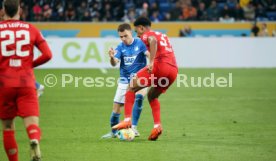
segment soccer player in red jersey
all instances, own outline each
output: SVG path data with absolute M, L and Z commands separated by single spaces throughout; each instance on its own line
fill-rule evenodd
M 4 0 L 3 4 L 4 16 L 4 20 L 0 24 L 0 103 L 0 118 L 2 122 L 4 148 L 8 157 L 9 161 L 18 161 L 18 149 L 15 137 L 15 131 L 14 118 L 18 116 L 22 117 L 30 142 L 31 161 L 41 161 L 41 155 L 39 145 L 41 134 L 39 126 L 39 108 L 37 95 L 35 87 L 35 79 L 33 69 L 35 67 L 45 63 L 51 59 L 52 54 L 47 43 L 39 31 L 33 25 L 20 21 L 19 20 L 19 9 L 20 11 L 19 0 Z M 33 60 L 34 56 L 33 51 L 35 45 L 41 52 L 43 54 L 35 60 Z
M 137 34 L 146 45 L 150 52 L 150 56 L 149 65 L 139 71 L 135 77 L 131 80 L 130 85 L 126 94 L 125 103 L 125 117 L 124 121 L 112 127 L 115 129 L 120 129 L 129 128 L 130 124 L 132 107 L 134 103 L 135 96 L 135 92 L 145 87 L 152 86 L 148 92 L 148 100 L 152 109 L 152 113 L 154 121 L 154 127 L 148 139 L 151 140 L 156 140 L 162 132 L 162 129 L 160 117 L 160 104 L 158 98 L 161 94 L 165 92 L 175 80 L 177 76 L 178 70 L 174 53 L 172 47 L 168 38 L 165 34 L 151 30 L 151 22 L 148 18 L 144 17 L 139 17 L 134 23 L 135 29 Z

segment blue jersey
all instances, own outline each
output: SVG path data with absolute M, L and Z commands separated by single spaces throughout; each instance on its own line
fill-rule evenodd
M 117 53 L 115 55 L 116 58 L 120 60 L 120 83 L 128 84 L 132 75 L 132 74 L 136 73 L 141 69 L 145 67 L 147 62 L 146 59 L 146 53 L 147 49 L 144 43 L 138 38 L 134 38 L 134 40 L 131 45 L 127 45 L 122 42 L 118 45 L 116 49 Z

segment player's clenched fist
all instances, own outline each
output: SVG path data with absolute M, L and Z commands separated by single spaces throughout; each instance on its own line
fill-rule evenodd
M 108 52 L 108 53 L 110 57 L 110 58 L 114 58 L 115 50 L 112 48 L 110 48 Z
M 116 65 L 119 61 L 115 56 L 115 50 L 112 48 L 110 48 L 108 52 L 110 58 L 110 62 L 112 66 L 116 66 Z

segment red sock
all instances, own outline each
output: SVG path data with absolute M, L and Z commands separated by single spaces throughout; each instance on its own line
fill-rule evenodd
M 160 117 L 160 104 L 158 99 L 156 98 L 154 99 L 150 102 L 150 105 L 152 109 L 152 113 L 154 121 L 154 124 L 161 124 Z
M 3 136 L 4 148 L 8 157 L 9 161 L 18 161 L 18 147 L 15 139 L 14 132 L 15 131 L 3 131 Z
M 37 125 L 33 124 L 31 125 L 29 125 L 26 130 L 27 130 L 27 133 L 30 140 L 36 140 L 40 141 L 41 136 L 41 132 L 39 127 Z
M 125 95 L 125 107 L 124 105 L 125 109 L 125 118 L 127 118 L 131 117 L 132 113 L 132 108 L 134 104 L 135 98 L 135 92 L 129 91 L 127 91 Z

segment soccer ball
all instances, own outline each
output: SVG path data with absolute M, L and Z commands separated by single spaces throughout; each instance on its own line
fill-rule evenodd
M 134 140 L 135 136 L 135 135 L 134 131 L 130 128 L 126 129 L 122 129 L 118 131 L 117 136 L 120 140 L 126 141 L 130 141 Z

